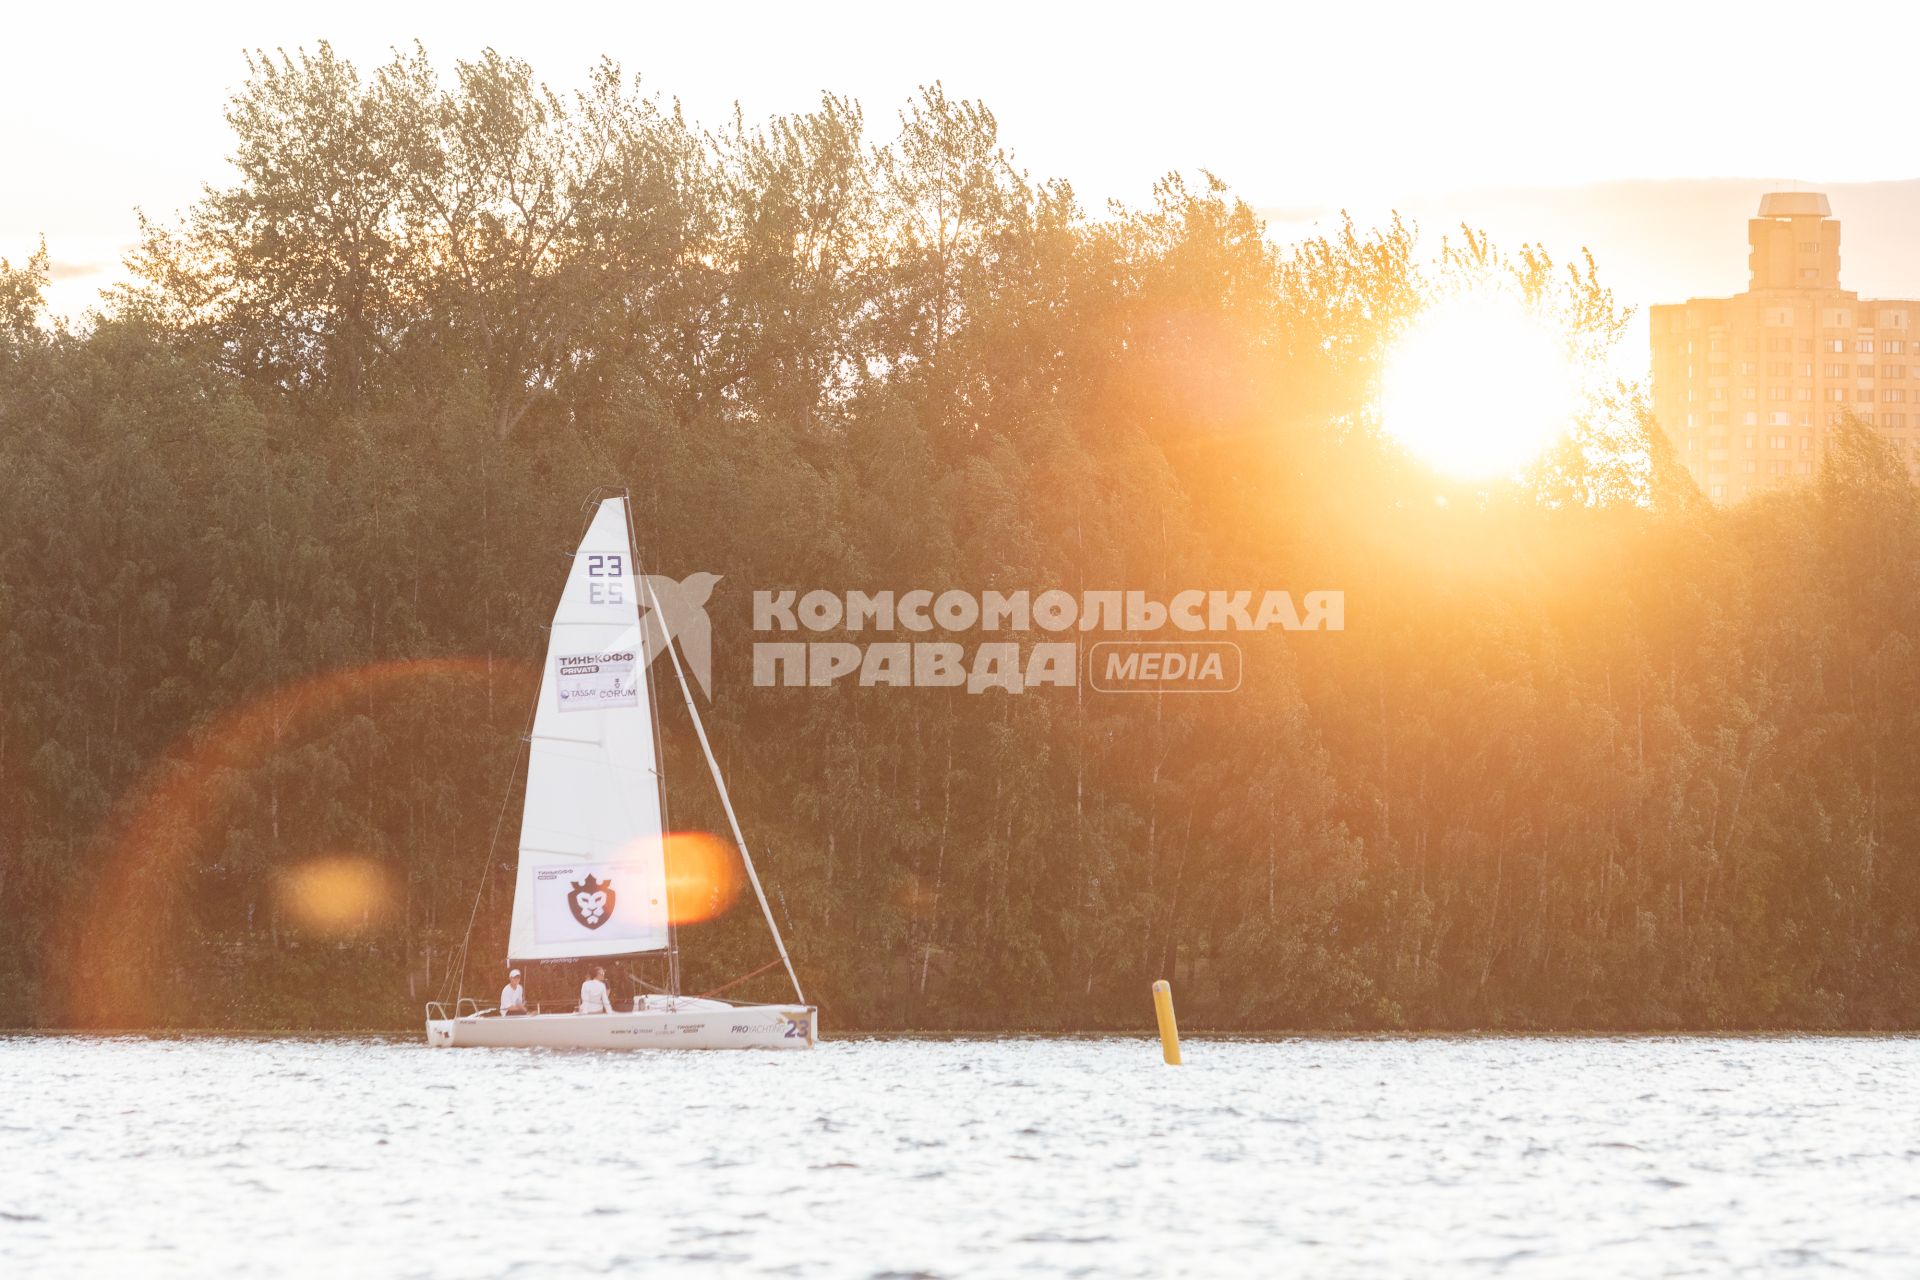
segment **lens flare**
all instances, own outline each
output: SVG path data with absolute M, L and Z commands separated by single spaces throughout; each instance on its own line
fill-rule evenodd
M 224 831 L 223 811 L 231 795 L 247 783 L 249 772 L 350 710 L 356 714 L 434 682 L 449 681 L 479 689 L 497 682 L 518 690 L 539 677 L 527 668 L 477 659 L 451 658 L 387 662 L 323 673 L 271 691 L 224 714 L 204 731 L 191 734 L 154 764 L 123 799 L 114 818 L 100 829 L 95 893 L 79 896 L 48 939 L 49 971 L 69 974 L 53 1016 L 60 1025 L 84 1028 L 138 1025 L 147 1020 L 156 998 L 148 976 L 183 939 L 167 930 L 190 887 L 187 872 L 206 851 L 217 850 Z
M 1380 390 L 1378 411 L 1383 429 L 1415 456 L 1439 471 L 1463 480 L 1515 475 L 1567 430 L 1582 404 L 1580 377 L 1562 336 L 1517 299 L 1499 294 L 1471 294 L 1438 304 L 1425 312 L 1389 351 Z
M 675 924 L 695 923 L 716 918 L 729 910 L 740 893 L 744 879 L 741 864 L 732 845 L 704 832 L 674 832 L 666 837 L 665 860 L 670 917 Z
M 312 857 L 282 872 L 276 888 L 280 906 L 294 922 L 310 930 L 331 935 L 347 934 L 377 925 L 390 913 L 393 903 L 392 882 L 385 868 L 368 857 L 344 854 Z

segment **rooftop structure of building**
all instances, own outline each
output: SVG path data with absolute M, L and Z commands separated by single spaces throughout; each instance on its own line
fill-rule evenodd
M 1920 352 L 1915 346 L 1920 300 L 1865 300 L 1840 285 L 1841 229 L 1823 193 L 1776 191 L 1763 197 L 1757 216 L 1748 222 L 1750 287 L 1739 295 L 1655 306 L 1650 311 L 1653 411 L 1680 459 L 1710 498 L 1724 503 L 1808 480 L 1818 472 L 1835 429 L 1849 417 L 1877 430 L 1920 477 Z

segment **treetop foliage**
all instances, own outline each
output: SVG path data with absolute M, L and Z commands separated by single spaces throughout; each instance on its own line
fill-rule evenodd
M 1143 207 L 1085 211 L 1067 184 L 1021 170 L 987 107 L 926 86 L 874 138 L 859 104 L 830 94 L 800 115 L 702 128 L 609 61 L 568 94 L 494 51 L 442 70 L 417 47 L 364 74 L 328 47 L 256 55 L 229 110 L 233 171 L 176 220 L 143 219 L 132 280 L 75 330 L 44 323 L 47 255 L 0 271 L 0 959 L 10 1023 L 398 1025 L 449 986 L 492 993 L 511 885 L 511 802 L 546 619 L 591 490 L 628 485 L 648 570 L 718 573 L 711 728 L 797 962 L 833 1026 L 1138 1026 L 1152 978 L 1173 978 L 1190 1023 L 1240 1027 L 1910 1026 L 1916 1011 L 1918 513 L 1904 465 L 1865 427 L 1838 431 L 1817 484 L 1722 511 L 1701 501 L 1632 386 L 1597 394 L 1584 423 L 1519 486 L 1447 487 L 1381 437 L 1371 403 L 1390 342 L 1434 299 L 1492 282 L 1556 320 L 1579 359 L 1602 363 L 1628 320 L 1592 261 L 1502 250 L 1469 228 L 1431 244 L 1403 219 L 1281 246 L 1218 177 L 1168 175 Z M 753 686 L 749 598 L 754 589 L 1344 590 L 1345 632 L 1243 635 L 1246 680 L 1230 698 Z M 383 894 L 346 935 L 303 923 L 284 889 L 301 865 L 346 855 L 370 863 Z M 759 923 L 739 915 L 684 931 L 690 990 L 718 984 L 768 958 Z M 686 725 L 666 722 L 675 826 L 718 826 Z M 480 890 L 468 972 L 450 972 Z

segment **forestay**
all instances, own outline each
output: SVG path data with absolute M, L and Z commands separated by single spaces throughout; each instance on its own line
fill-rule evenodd
M 639 602 L 632 561 L 625 498 L 603 499 L 574 558 L 552 625 L 531 741 L 509 949 L 513 961 L 620 955 L 664 949 L 669 943 L 660 789 Z

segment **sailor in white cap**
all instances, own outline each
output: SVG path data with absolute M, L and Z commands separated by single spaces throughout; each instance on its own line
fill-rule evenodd
M 521 972 L 517 967 L 509 971 L 508 981 L 501 994 L 499 1004 L 500 1015 L 522 1015 L 528 1013 Z

